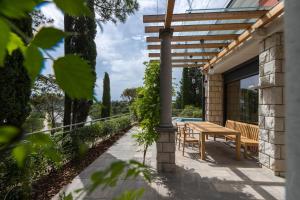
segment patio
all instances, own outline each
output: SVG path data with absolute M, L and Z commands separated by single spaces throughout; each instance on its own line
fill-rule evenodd
M 198 148 L 186 148 L 185 156 L 182 156 L 182 151 L 176 150 L 176 171 L 173 173 L 162 173 L 155 177 L 151 184 L 146 183 L 141 177 L 135 180 L 122 180 L 116 187 L 103 190 L 99 188 L 89 196 L 83 196 L 79 199 L 110 199 L 117 196 L 122 192 L 129 189 L 144 188 L 145 192 L 142 199 L 176 199 L 181 200 L 204 199 L 266 199 L 271 200 L 280 199 L 284 199 L 284 179 L 273 175 L 272 171 L 260 167 L 254 159 L 244 159 L 243 156 L 240 162 L 235 159 L 235 150 L 224 144 L 222 139 L 217 139 L 218 142 L 214 142 L 210 137 L 206 144 L 207 160 L 203 161 L 199 159 L 199 155 Z M 139 129 L 135 127 L 130 130 L 113 146 L 109 149 L 76 177 L 71 183 L 62 189 L 67 194 L 88 184 L 90 175 L 95 171 L 106 168 L 111 163 L 118 160 L 125 160 L 134 159 L 140 161 L 142 160 L 142 154 L 131 135 Z M 154 168 L 156 167 L 156 149 L 154 144 L 149 150 L 147 156 L 147 164 Z M 53 199 L 58 199 L 60 195 L 56 195 Z

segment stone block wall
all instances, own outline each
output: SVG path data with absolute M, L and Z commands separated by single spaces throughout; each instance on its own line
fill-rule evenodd
M 284 52 L 283 33 L 276 33 L 266 38 L 260 43 L 259 66 L 259 123 L 260 132 L 259 143 L 259 160 L 262 165 L 273 170 L 277 176 L 284 176 L 285 172 L 285 143 L 284 139 L 285 129 L 285 121 L 284 82 Z
M 221 74 L 207 74 L 206 76 L 205 97 L 205 120 L 211 122 L 221 125 L 223 125 L 223 78 Z
M 159 134 L 159 138 L 156 143 L 157 149 L 157 158 L 156 156 L 157 162 L 157 171 L 160 172 L 174 172 L 175 170 L 175 146 L 176 148 L 175 139 L 175 134 L 176 128 L 171 127 L 169 128 L 162 127 L 164 128 L 158 128 L 157 130 Z

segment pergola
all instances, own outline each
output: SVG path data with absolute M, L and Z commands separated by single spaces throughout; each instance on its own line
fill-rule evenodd
M 171 46 L 172 54 L 171 53 L 173 67 L 202 67 L 207 70 L 229 53 L 236 47 L 240 45 L 252 36 L 254 32 L 271 21 L 279 15 L 283 13 L 284 8 L 283 1 L 270 10 L 262 8 L 244 8 L 231 10 L 229 9 L 201 10 L 196 13 L 187 13 L 173 14 L 175 0 L 168 0 L 166 15 L 162 14 L 158 15 L 144 15 L 143 22 L 148 25 L 145 28 L 145 34 L 153 34 L 145 39 L 148 44 L 147 49 L 153 51 L 149 53 L 150 61 L 158 61 L 161 56 L 160 51 L 162 47 L 160 43 L 162 39 L 156 34 L 159 34 L 160 30 L 167 29 L 172 30 Z
M 157 167 L 158 171 L 175 171 L 175 129 L 172 123 L 172 67 L 199 67 L 203 70 L 207 71 L 234 49 L 250 38 L 259 29 L 283 13 L 284 9 L 283 1 L 270 10 L 264 9 L 228 10 L 228 9 L 209 11 L 206 10 L 198 13 L 189 13 L 173 14 L 175 0 L 168 0 L 166 14 L 164 15 L 145 15 L 143 19 L 144 23 L 152 23 L 145 27 L 145 33 L 153 35 L 147 36 L 148 50 L 153 51 L 148 54 L 152 61 L 160 61 L 160 123 L 158 128 L 159 138 L 157 141 Z

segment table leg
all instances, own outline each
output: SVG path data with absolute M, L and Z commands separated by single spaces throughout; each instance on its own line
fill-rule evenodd
M 205 160 L 205 135 L 207 134 L 203 133 L 201 135 L 201 160 Z
M 239 160 L 240 160 L 240 156 L 241 142 L 241 138 L 240 134 L 237 134 L 236 137 L 236 159 Z

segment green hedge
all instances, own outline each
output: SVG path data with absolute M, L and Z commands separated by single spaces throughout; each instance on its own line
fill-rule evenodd
M 47 174 L 51 168 L 60 168 L 64 162 L 80 157 L 82 152 L 83 147 L 87 148 L 95 144 L 96 141 L 108 138 L 119 132 L 128 128 L 131 126 L 131 121 L 129 115 L 105 121 L 101 121 L 91 125 L 82 127 L 67 133 L 57 132 L 52 137 L 53 141 L 57 144 L 57 149 L 61 152 L 64 161 L 57 165 L 56 165 L 50 160 L 45 159 L 41 154 L 37 154 L 31 155 L 23 169 L 19 169 L 16 163 L 8 153 L 6 158 L 0 161 L 0 199 L 3 199 L 7 193 L 7 191 L 11 191 L 6 199 L 29 199 L 30 189 L 31 184 L 42 176 Z
M 189 106 L 185 106 L 185 107 L 182 111 L 178 116 L 181 117 L 189 117 L 198 118 L 202 117 L 202 110 L 200 108 L 192 106 L 193 105 L 187 105 Z

